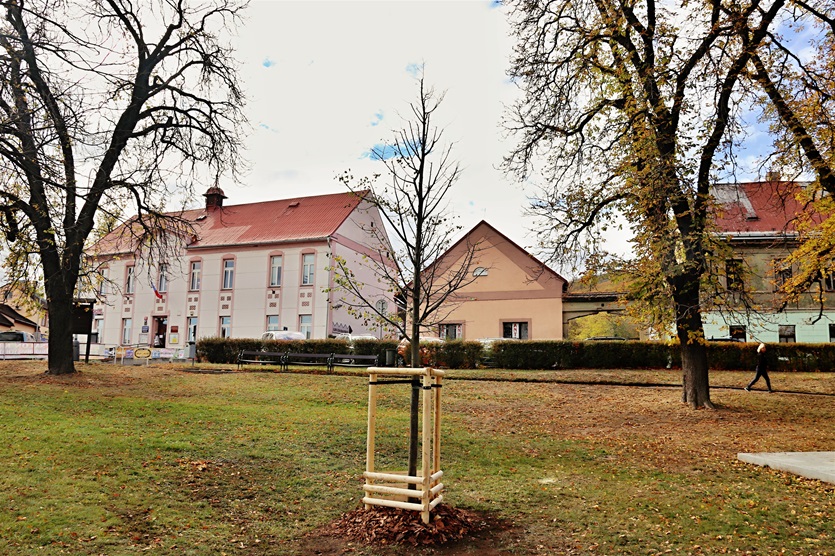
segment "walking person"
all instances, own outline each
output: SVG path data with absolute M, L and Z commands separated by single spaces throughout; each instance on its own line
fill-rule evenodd
M 744 389 L 751 392 L 751 388 L 762 376 L 765 380 L 769 394 L 773 392 L 767 370 L 766 344 L 762 343 L 757 347 L 757 358 L 756 373 L 753 379 Z

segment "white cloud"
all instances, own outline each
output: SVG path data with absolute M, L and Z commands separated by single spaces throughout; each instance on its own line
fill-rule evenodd
M 526 230 L 532 224 L 522 217 L 525 192 L 496 168 L 510 147 L 499 126 L 504 104 L 511 102 L 516 90 L 506 77 L 512 45 L 504 7 L 494 0 L 365 2 L 361 1 L 253 1 L 236 39 L 252 130 L 245 144 L 252 169 L 242 188 L 223 184 L 230 203 L 251 202 L 281 197 L 344 191 L 334 176 L 350 168 L 356 177 L 382 171 L 378 162 L 364 156 L 372 148 L 389 140 L 417 94 L 415 70 L 425 64 L 426 83 L 447 94 L 437 118 L 464 171 L 452 199 L 452 208 L 466 230 L 483 218 L 524 247 L 534 242 Z

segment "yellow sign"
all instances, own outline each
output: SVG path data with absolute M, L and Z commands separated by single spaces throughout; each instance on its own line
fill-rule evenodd
M 134 357 L 139 359 L 146 358 L 150 358 L 152 353 L 150 349 L 144 348 L 137 348 L 134 352 Z

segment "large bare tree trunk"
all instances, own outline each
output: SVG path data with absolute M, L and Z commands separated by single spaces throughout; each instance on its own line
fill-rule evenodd
M 683 390 L 682 401 L 689 404 L 692 408 L 715 408 L 710 400 L 708 364 L 706 347 L 701 341 L 681 345 Z
M 698 281 L 690 280 L 686 290 L 674 293 L 677 333 L 680 343 L 682 362 L 682 376 L 683 384 L 682 401 L 689 404 L 693 408 L 715 408 L 710 400 L 709 379 L 709 370 L 707 352 L 703 337 L 703 326 L 699 303 L 699 294 Z
M 53 294 L 48 307 L 49 315 L 49 328 L 48 373 L 54 375 L 70 374 L 75 372 L 73 357 L 72 332 L 73 298 L 64 294 Z

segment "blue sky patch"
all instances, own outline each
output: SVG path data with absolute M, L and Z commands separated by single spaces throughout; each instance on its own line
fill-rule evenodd
M 373 114 L 372 122 L 371 120 L 370 126 L 375 127 L 379 125 L 382 121 L 384 116 L 382 111 L 378 111 Z
M 406 66 L 406 72 L 412 76 L 417 78 L 422 74 L 424 67 L 424 63 L 411 63 Z
M 262 61 L 262 66 L 266 68 L 270 68 L 276 64 L 277 63 L 268 57 L 267 57 Z
M 274 128 L 269 125 L 265 123 L 259 123 L 258 127 L 265 130 L 269 131 L 273 133 L 279 133 L 278 129 Z
M 503 0 L 491 0 L 490 3 L 490 7 L 493 8 L 497 8 L 502 6 L 503 4 Z
M 361 158 L 367 158 L 371 160 L 387 160 L 396 156 L 397 156 L 397 150 L 392 146 L 385 143 L 378 143 L 362 154 Z

